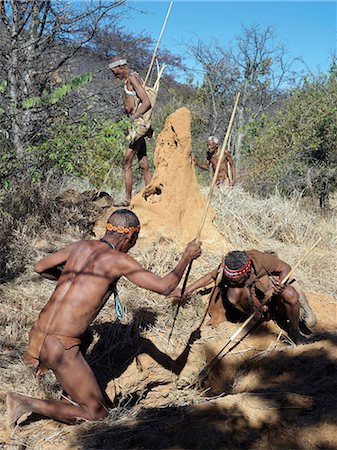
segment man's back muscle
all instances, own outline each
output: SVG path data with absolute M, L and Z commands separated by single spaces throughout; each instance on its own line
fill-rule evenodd
M 75 245 L 67 260 L 52 297 L 40 313 L 38 324 L 46 331 L 53 334 L 63 334 L 67 336 L 78 336 L 82 334 L 97 315 L 107 300 L 107 293 L 111 293 L 112 285 L 121 275 L 118 270 L 118 261 L 127 255 L 114 251 L 101 241 L 81 241 Z

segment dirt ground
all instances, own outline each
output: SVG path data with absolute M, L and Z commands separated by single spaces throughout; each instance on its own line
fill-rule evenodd
M 5 448 L 57 449 L 154 448 L 187 449 L 217 448 L 284 449 L 337 449 L 337 366 L 336 299 L 312 291 L 308 296 L 313 309 L 318 316 L 318 324 L 307 345 L 293 346 L 284 338 L 280 328 L 272 322 L 265 323 L 241 342 L 220 361 L 202 385 L 194 385 L 197 376 L 219 351 L 238 327 L 238 323 L 224 322 L 215 330 L 203 324 L 200 337 L 189 350 L 188 335 L 174 339 L 174 345 L 168 346 L 167 336 L 151 328 L 137 336 L 127 326 L 115 322 L 96 325 L 95 331 L 100 336 L 89 356 L 93 367 L 100 368 L 101 380 L 113 404 L 109 418 L 101 423 L 70 426 L 32 416 L 18 426 L 10 437 L 5 430 L 5 417 L 4 392 L 1 392 L 1 407 L 0 438 Z M 107 338 L 115 327 L 119 327 L 119 333 L 129 333 L 130 342 L 136 341 L 141 350 L 137 357 L 131 345 L 121 350 L 120 357 L 114 365 L 114 373 L 104 370 L 95 356 L 95 351 L 109 361 Z M 188 308 L 182 314 L 188 314 Z

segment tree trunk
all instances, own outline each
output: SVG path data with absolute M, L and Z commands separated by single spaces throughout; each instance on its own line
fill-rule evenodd
M 241 92 L 241 99 L 239 107 L 238 105 L 237 119 L 237 123 L 234 150 L 235 159 L 237 167 L 239 168 L 241 160 L 242 154 L 242 146 L 244 135 L 243 128 L 245 123 L 245 119 L 244 115 L 247 98 L 248 89 L 249 85 L 249 80 L 245 78 Z
M 24 157 L 24 147 L 22 137 L 21 121 L 20 112 L 18 108 L 19 97 L 18 68 L 19 63 L 18 60 L 18 53 L 19 49 L 18 34 L 17 17 L 14 16 L 17 12 L 14 1 L 13 6 L 13 19 L 11 31 L 11 49 L 9 62 L 8 79 L 9 109 L 11 120 L 11 139 L 13 143 L 14 149 L 19 159 Z

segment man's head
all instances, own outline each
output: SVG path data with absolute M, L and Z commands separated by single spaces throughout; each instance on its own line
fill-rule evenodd
M 251 261 L 248 256 L 244 251 L 231 251 L 224 257 L 223 264 L 223 272 L 226 279 L 229 285 L 235 287 L 239 287 L 243 286 L 249 277 L 251 273 Z
M 118 250 L 126 252 L 135 245 L 136 241 L 137 241 L 140 228 L 140 223 L 138 217 L 134 213 L 127 209 L 120 209 L 113 212 L 109 218 L 106 227 L 106 236 L 114 239 L 114 240 L 119 247 Z
M 127 59 L 120 56 L 116 56 L 114 57 L 113 57 L 108 66 L 109 68 L 117 78 L 122 79 L 127 75 L 128 71 L 128 64 Z
M 208 152 L 212 154 L 214 154 L 218 149 L 220 141 L 218 137 L 216 136 L 209 136 L 209 138 L 207 140 L 207 144 Z

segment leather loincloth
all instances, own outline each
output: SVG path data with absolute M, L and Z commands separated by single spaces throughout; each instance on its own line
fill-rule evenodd
M 46 373 L 49 369 L 44 365 L 40 361 L 40 353 L 43 345 L 47 336 L 51 336 L 55 339 L 62 345 L 65 350 L 68 350 L 73 347 L 81 344 L 81 338 L 62 336 L 64 335 L 57 335 L 48 333 L 43 330 L 35 323 L 32 328 L 29 335 L 29 341 L 28 348 L 24 355 L 24 361 L 27 366 L 30 367 L 36 368 L 36 375 L 42 375 Z

